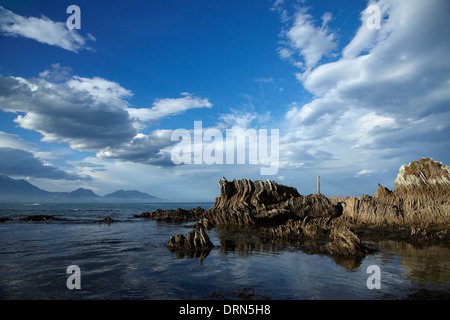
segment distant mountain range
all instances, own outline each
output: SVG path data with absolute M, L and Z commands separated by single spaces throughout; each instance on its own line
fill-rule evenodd
M 167 200 L 156 197 L 152 195 L 135 190 L 119 190 L 101 197 L 90 189 L 80 188 L 71 192 L 52 192 L 41 189 L 31 184 L 23 179 L 16 180 L 4 175 L 0 175 L 0 202 L 95 202 L 134 203 L 163 202 Z

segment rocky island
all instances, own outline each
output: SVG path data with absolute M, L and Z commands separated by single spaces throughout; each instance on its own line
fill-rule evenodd
M 377 249 L 367 243 L 378 240 L 393 239 L 408 241 L 448 241 L 450 237 L 450 167 L 429 158 L 423 158 L 401 167 L 395 181 L 395 190 L 390 190 L 380 185 L 374 196 L 350 197 L 336 197 L 328 198 L 322 194 L 302 195 L 295 188 L 278 184 L 273 181 L 252 181 L 247 179 L 228 181 L 224 178 L 219 181 L 220 195 L 210 209 L 197 208 L 189 210 L 160 210 L 150 213 L 144 213 L 140 217 L 180 222 L 197 222 L 191 226 L 201 231 L 189 234 L 188 239 L 195 237 L 198 241 L 187 241 L 183 235 L 172 236 L 168 243 L 168 247 L 195 251 L 197 243 L 201 250 L 213 247 L 205 230 L 224 227 L 240 232 L 251 229 L 262 241 L 287 243 L 304 245 L 304 249 L 309 252 L 331 255 L 361 257 Z

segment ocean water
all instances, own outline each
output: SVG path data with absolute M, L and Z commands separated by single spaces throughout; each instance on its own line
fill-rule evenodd
M 0 217 L 9 217 L 13 219 L 39 214 L 53 215 L 64 220 L 33 222 L 14 221 L 0 224 L 0 299 L 140 299 L 163 300 L 184 299 L 194 300 L 211 299 L 238 299 L 242 298 L 286 300 L 375 299 L 402 299 L 415 290 L 426 289 L 450 292 L 450 248 L 446 246 L 413 246 L 409 244 L 391 241 L 383 241 L 376 244 L 381 250 L 362 259 L 334 259 L 325 255 L 308 254 L 293 246 L 262 243 L 255 236 L 238 234 L 221 228 L 207 231 L 215 247 L 209 252 L 200 257 L 191 257 L 168 250 L 166 244 L 171 235 L 188 233 L 190 223 L 175 224 L 134 217 L 132 215 L 157 209 L 193 208 L 199 206 L 208 209 L 213 203 L 166 203 L 162 204 L 0 204 Z M 66 282 L 71 275 L 66 272 L 70 265 L 77 265 L 80 269 L 80 289 L 68 289 Z M 367 285 L 368 278 L 372 276 L 367 269 L 373 265 L 379 266 L 381 288 L 369 289 Z M 109 217 L 121 221 L 110 224 L 94 222 Z

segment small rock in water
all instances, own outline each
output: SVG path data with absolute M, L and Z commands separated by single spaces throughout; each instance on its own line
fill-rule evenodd
M 17 220 L 22 221 L 37 221 L 52 220 L 56 220 L 58 219 L 53 216 L 49 215 L 34 215 L 23 218 L 20 218 Z
M 199 231 L 195 230 L 190 231 L 186 236 L 180 234 L 175 236 L 171 236 L 166 246 L 174 248 L 188 250 L 205 249 L 210 249 L 214 247 L 209 237 L 202 226 Z

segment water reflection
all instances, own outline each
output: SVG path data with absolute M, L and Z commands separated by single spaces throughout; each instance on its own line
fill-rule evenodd
M 201 266 L 203 264 L 203 260 L 208 256 L 212 249 L 206 249 L 190 250 L 176 249 L 171 247 L 167 247 L 170 252 L 175 253 L 176 259 L 182 259 L 186 258 L 189 259 L 193 259 L 198 258 Z
M 312 254 L 324 254 L 322 249 L 326 244 L 326 242 L 316 241 L 310 241 L 295 245 L 280 242 L 266 241 L 264 236 L 264 232 L 258 229 L 238 229 L 228 227 L 224 228 L 216 228 L 216 230 L 209 232 L 213 242 L 221 245 L 216 245 L 214 249 L 219 250 L 220 255 L 225 255 L 232 254 L 241 258 L 245 258 L 257 255 L 275 255 L 285 251 L 297 251 Z M 212 249 L 194 250 L 184 250 L 168 248 L 169 251 L 175 254 L 176 259 L 192 259 L 199 258 L 202 266 L 203 261 L 209 254 Z M 350 271 L 355 271 L 360 267 L 363 257 L 343 256 L 332 256 L 334 262 L 345 270 Z
M 379 241 L 374 244 L 379 250 L 375 259 L 379 259 L 381 264 L 391 264 L 393 259 L 399 261 L 400 268 L 406 272 L 399 274 L 413 285 L 426 285 L 450 286 L 450 249 L 447 245 L 419 246 L 408 243 L 388 240 L 390 241 Z M 227 228 L 217 228 L 209 233 L 216 245 L 213 250 L 217 250 L 222 255 L 232 254 L 240 258 L 245 258 L 257 255 L 277 255 L 287 251 L 293 252 L 297 251 L 313 255 L 325 255 L 326 241 L 311 241 L 295 245 L 290 245 L 265 241 L 261 232 L 257 229 L 239 230 Z M 349 272 L 357 272 L 366 257 L 342 256 L 330 256 L 334 263 Z M 187 251 L 169 249 L 179 259 L 198 259 L 201 266 L 204 259 L 209 256 L 212 249 Z
M 412 284 L 422 285 L 426 284 L 433 285 L 446 286 L 450 285 L 450 247 L 443 245 L 434 245 L 430 246 L 420 245 L 413 245 L 409 243 L 393 241 L 380 241 L 378 246 L 382 254 L 386 256 L 394 253 L 399 256 L 400 264 L 407 272 L 401 274 Z
M 220 242 L 221 246 L 220 249 L 220 253 L 225 255 L 231 253 L 235 254 L 242 257 L 248 256 L 254 254 L 268 253 L 269 254 L 276 254 L 277 249 L 273 245 L 267 244 L 260 242 L 251 242 L 243 240 L 239 240 L 221 239 Z
M 332 258 L 335 263 L 343 268 L 348 271 L 352 271 L 353 272 L 358 270 L 361 265 L 361 263 L 363 259 L 362 257 L 352 256 L 333 256 Z
M 241 257 L 244 257 L 256 254 L 269 254 L 271 255 L 278 254 L 282 251 L 299 251 L 310 254 L 324 254 L 325 250 L 322 250 L 326 244 L 326 241 L 303 241 L 293 245 L 292 242 L 274 241 L 269 241 L 266 239 L 264 230 L 254 229 L 242 230 L 238 230 L 227 228 L 223 228 L 218 231 L 218 236 L 220 240 L 220 252 L 225 255 L 226 254 L 232 253 Z M 355 271 L 360 267 L 363 257 L 345 256 L 332 256 L 332 258 L 337 265 L 348 271 Z

